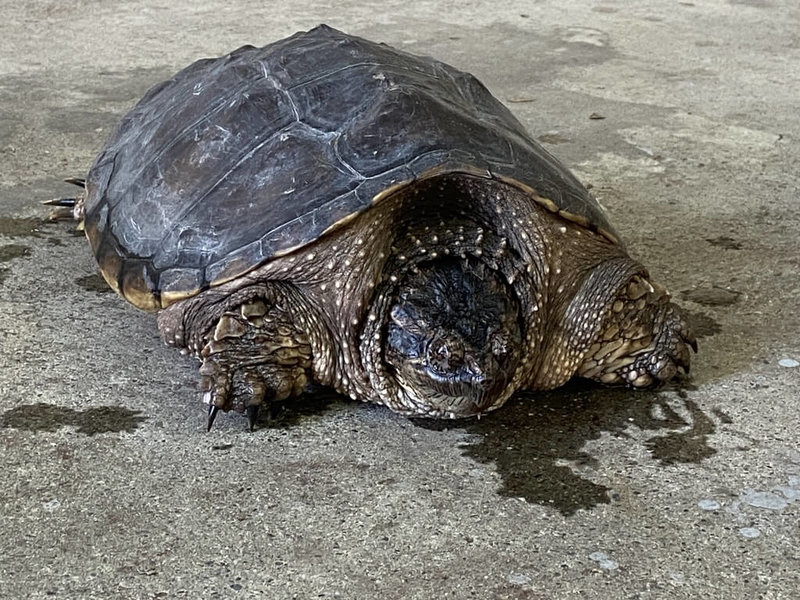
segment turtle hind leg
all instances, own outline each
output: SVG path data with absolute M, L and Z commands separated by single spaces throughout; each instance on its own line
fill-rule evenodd
M 78 198 L 72 197 L 68 197 L 64 198 L 56 198 L 51 200 L 43 201 L 42 205 L 54 207 L 50 211 L 47 218 L 48 221 L 55 221 L 74 220 L 74 212 L 75 206 L 78 202 Z
M 635 388 L 648 388 L 657 386 L 678 376 L 688 374 L 690 367 L 690 348 L 696 352 L 697 346 L 694 335 L 682 316 L 679 308 L 670 302 L 668 292 L 638 275 L 631 279 L 614 300 L 596 339 L 584 355 L 584 359 L 577 371 L 576 375 L 611 385 L 625 384 Z
M 82 225 L 84 212 L 85 191 L 76 197 L 56 198 L 51 200 L 43 201 L 42 204 L 55 207 L 48 215 L 48 221 L 75 220 L 80 222 L 78 226 L 79 231 L 83 229 Z M 86 186 L 86 179 L 75 177 L 64 178 L 64 182 L 77 186 L 85 190 Z
M 225 312 L 206 336 L 206 344 L 200 351 L 203 399 L 209 406 L 207 429 L 210 429 L 220 409 L 226 412 L 232 409 L 246 413 L 250 429 L 255 429 L 263 408 L 271 408 L 272 403 L 301 394 L 307 386 L 311 374 L 312 354 L 309 340 L 286 319 L 280 318 L 286 314 L 269 309 L 262 300 L 254 299 L 240 305 L 238 309 Z

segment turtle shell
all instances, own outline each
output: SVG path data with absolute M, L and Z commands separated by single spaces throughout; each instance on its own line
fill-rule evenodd
M 104 277 L 114 289 L 139 308 L 155 310 L 237 277 L 276 256 L 306 245 L 357 215 L 402 186 L 441 173 L 465 172 L 504 180 L 527 191 L 532 200 L 616 239 L 601 207 L 569 171 L 531 138 L 516 118 L 475 77 L 430 58 L 415 56 L 322 26 L 260 48 L 245 46 L 221 58 L 200 60 L 150 90 L 121 121 L 87 175 L 84 226 Z

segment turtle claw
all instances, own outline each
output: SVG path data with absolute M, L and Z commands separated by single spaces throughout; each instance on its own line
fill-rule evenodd
M 251 404 L 252 405 L 247 406 L 246 410 L 249 426 L 251 432 L 255 430 L 258 418 L 260 411 L 260 406 Z
M 210 431 L 213 425 L 215 419 L 220 409 L 215 404 L 210 404 L 209 407 L 208 414 L 207 427 L 207 431 Z
M 73 197 L 68 197 L 66 198 L 56 198 L 49 200 L 42 201 L 41 204 L 48 206 L 64 207 L 69 208 L 73 208 L 78 200 Z
M 261 377 L 255 373 L 249 373 L 245 376 L 245 380 L 250 389 L 251 396 L 245 408 L 248 419 L 250 430 L 254 432 L 261 407 L 267 392 L 267 388 Z
M 209 350 L 200 369 L 201 377 L 200 389 L 203 393 L 203 402 L 209 405 L 207 429 L 210 430 L 216 417 L 220 410 L 226 412 L 232 409 L 246 413 L 250 430 L 254 431 L 257 426 L 264 400 L 271 392 L 258 365 L 248 365 L 237 370 L 229 365 L 219 362 L 221 354 Z
M 82 188 L 86 188 L 86 181 L 84 178 L 76 177 L 69 177 L 62 180 L 66 183 L 72 184 Z

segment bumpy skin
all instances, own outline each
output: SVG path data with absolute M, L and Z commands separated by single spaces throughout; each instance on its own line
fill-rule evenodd
M 355 399 L 380 403 L 402 414 L 454 418 L 495 410 L 517 390 L 555 388 L 577 374 L 605 383 L 624 383 L 638 388 L 655 385 L 688 369 L 693 336 L 662 288 L 649 284 L 647 271 L 610 240 L 544 209 L 515 188 L 493 180 L 463 175 L 438 177 L 401 192 L 352 222 L 348 227 L 300 251 L 275 260 L 238 280 L 176 304 L 159 313 L 159 326 L 168 344 L 185 348 L 203 360 L 204 388 L 212 410 L 259 406 L 300 392 L 309 381 L 329 386 Z M 503 361 L 502 386 L 494 387 L 476 402 L 417 391 L 401 382 L 391 362 L 389 335 L 410 283 L 441 263 L 449 270 L 480 271 L 484 279 L 503 281 L 484 293 L 490 299 L 495 292 L 506 295 L 501 304 L 516 315 Z

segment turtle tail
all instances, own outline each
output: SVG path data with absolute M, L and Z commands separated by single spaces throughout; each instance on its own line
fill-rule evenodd
M 67 219 L 73 219 L 79 221 L 78 227 L 79 231 L 83 229 L 83 214 L 86 182 L 84 178 L 70 177 L 63 180 L 66 182 L 77 186 L 85 190 L 76 197 L 66 197 L 53 199 L 41 202 L 42 204 L 55 207 L 50 213 L 48 217 L 49 221 L 55 221 Z

